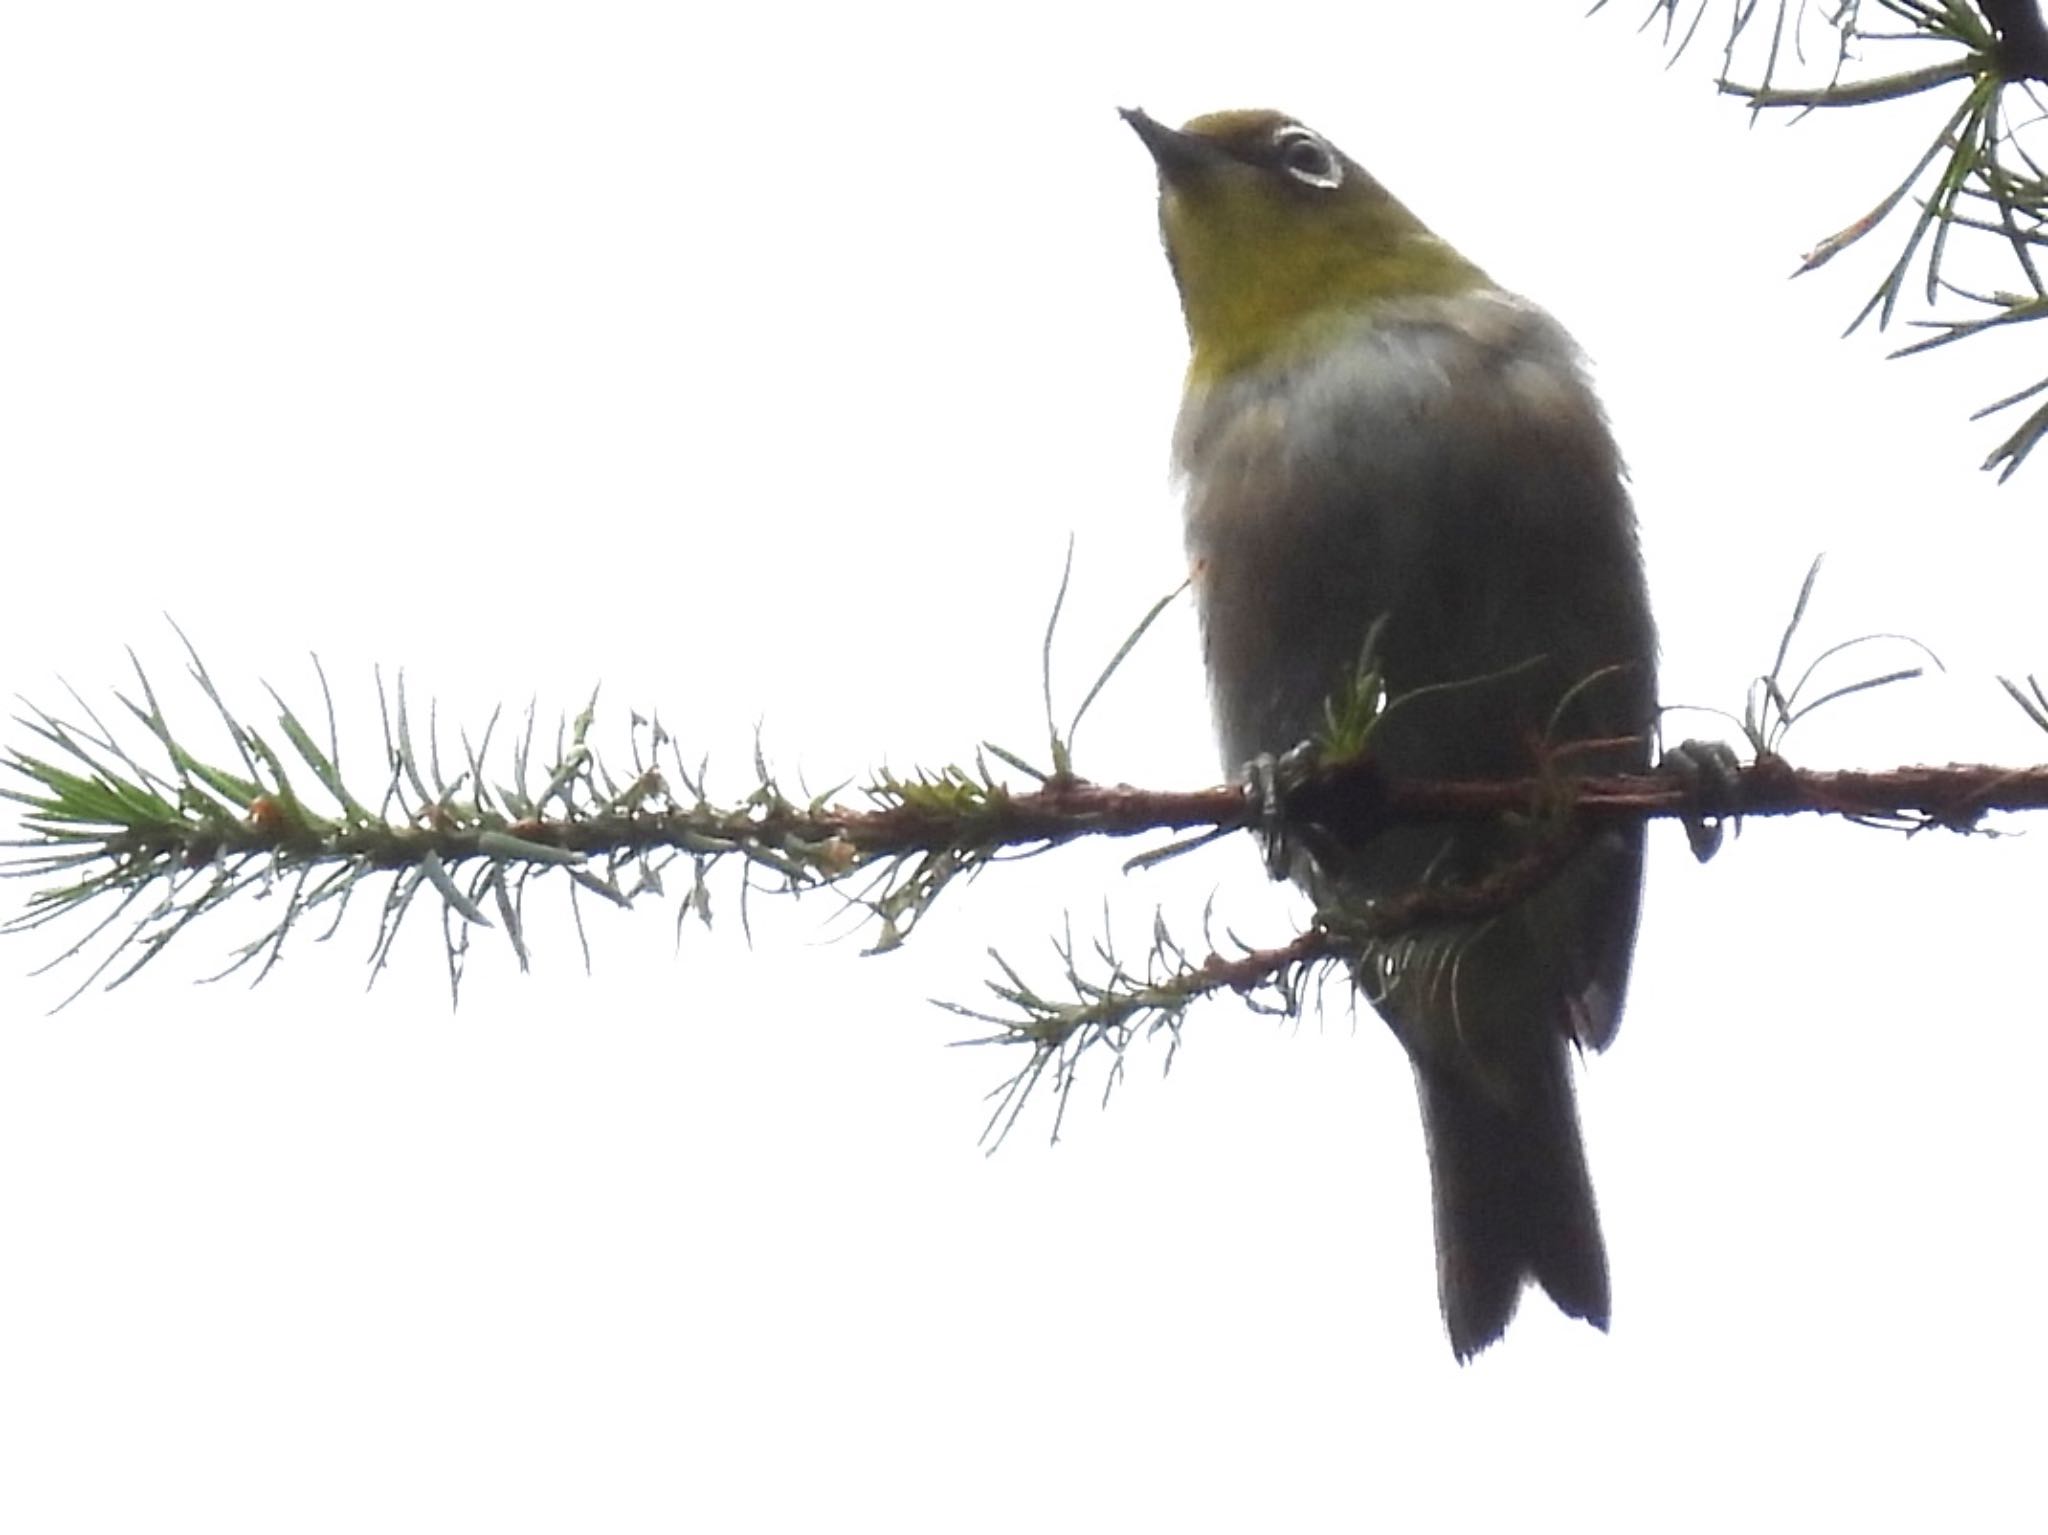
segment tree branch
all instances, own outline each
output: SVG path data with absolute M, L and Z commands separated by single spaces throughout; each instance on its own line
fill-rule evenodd
M 2048 28 L 2035 0 L 1978 0 L 1980 8 L 1998 35 L 1998 53 L 2002 72 L 2010 79 L 2048 80 Z
M 1848 328 L 1853 331 L 1874 316 L 1880 330 L 1891 323 L 1916 287 L 1923 314 L 1912 321 L 1933 334 L 1893 355 L 1912 355 L 2005 325 L 2044 317 L 2040 300 L 2048 291 L 2034 256 L 2048 218 L 2048 177 L 2042 170 L 2040 81 L 2048 80 L 2048 32 L 2037 0 L 1875 0 L 1819 7 L 1783 0 L 1772 6 L 1739 0 L 1730 6 L 1717 86 L 1744 100 L 1753 112 L 1876 106 L 1965 84 L 1953 111 L 1869 211 L 1812 245 L 1798 270 L 1810 271 L 1887 225 L 1899 231 L 1897 255 Z M 2007 479 L 2048 432 L 2048 406 L 2025 414 L 1981 466 Z M 2006 281 L 1964 287 L 1947 274 L 1950 236 L 1959 232 L 1976 248 L 1999 252 Z M 2048 388 L 2044 379 L 2009 390 L 1974 414 L 1973 420 L 2003 412 Z M 1698 0 L 1673 53 L 1690 44 L 1709 10 L 1709 0 Z M 1678 20 L 1679 0 L 1653 0 L 1650 17 L 1664 16 L 1668 39 Z M 1810 49 L 1808 33 L 1827 34 L 1832 48 Z M 1930 43 L 1941 52 L 1927 63 Z

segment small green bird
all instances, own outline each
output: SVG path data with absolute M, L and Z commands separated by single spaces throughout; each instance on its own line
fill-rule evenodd
M 1270 110 L 1214 113 L 1175 129 L 1125 110 L 1159 169 L 1161 229 L 1192 342 L 1175 458 L 1186 481 L 1186 536 L 1222 753 L 1228 770 L 1315 738 L 1371 638 L 1390 706 L 1374 728 L 1369 752 L 1386 776 L 1413 779 L 1643 771 L 1655 715 L 1654 634 L 1624 468 L 1573 341 L 1547 313 L 1498 287 L 1316 131 Z M 1440 924 L 1366 947 L 1353 966 L 1359 984 L 1413 1061 L 1432 1171 L 1441 1305 L 1453 1350 L 1462 1361 L 1500 1337 L 1531 1278 L 1566 1312 L 1605 1329 L 1611 1312 L 1608 1270 L 1573 1102 L 1571 1047 L 1603 1049 L 1614 1036 L 1624 1000 L 1639 905 L 1643 836 L 1634 826 L 1592 833 L 1537 893 L 1489 918 Z M 1531 845 L 1531 826 L 1505 823 L 1391 827 L 1297 857 L 1292 872 L 1327 911 L 1359 906 L 1434 882 L 1474 883 Z

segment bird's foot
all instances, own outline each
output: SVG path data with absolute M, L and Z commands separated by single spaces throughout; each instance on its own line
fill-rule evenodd
M 1735 750 L 1721 741 L 1689 740 L 1667 750 L 1655 770 L 1681 782 L 1697 806 L 1683 818 L 1683 825 L 1694 856 L 1703 863 L 1712 858 L 1722 845 L 1725 827 L 1732 818 L 1739 829 L 1739 815 L 1732 810 L 1744 763 Z
M 1278 881 L 1292 876 L 1296 850 L 1288 830 L 1285 801 L 1289 793 L 1315 768 L 1319 755 L 1313 743 L 1304 741 L 1283 754 L 1261 753 L 1249 761 L 1244 769 L 1249 788 L 1258 801 L 1257 833 L 1262 845 L 1269 876 Z

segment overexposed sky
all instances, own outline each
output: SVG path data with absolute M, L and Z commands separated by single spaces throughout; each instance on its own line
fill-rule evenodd
M 484 934 L 454 1014 L 426 913 L 367 994 L 368 910 L 257 988 L 194 985 L 270 916 L 259 902 L 189 933 L 128 987 L 46 1016 L 82 972 L 33 977 L 51 934 L 0 945 L 0 1523 L 13 1530 L 606 1529 L 1459 1528 L 1511 1518 L 1590 1529 L 1871 1522 L 1998 1526 L 2038 1500 L 2043 1021 L 2033 969 L 2047 860 L 2036 837 L 1911 839 L 1803 821 L 1753 826 L 1705 871 L 1659 827 L 1630 1016 L 1580 1088 L 1617 1298 L 1605 1339 L 1531 1297 L 1503 1346 L 1458 1370 L 1436 1319 L 1425 1166 L 1407 1069 L 1381 1025 L 1341 1004 L 1294 1027 L 1215 1004 L 1193 1015 L 1168 1078 L 1163 1042 L 1137 1047 L 1106 1110 L 1093 1078 L 1053 1147 L 1043 1104 L 992 1160 L 975 1139 L 1008 1058 L 943 1048 L 964 1030 L 927 999 L 977 1000 L 990 946 L 1049 983 L 1062 914 L 1141 950 L 1157 907 L 1191 940 L 1206 902 L 1247 938 L 1277 940 L 1301 910 L 1239 843 L 1127 878 L 1121 847 L 1000 869 L 950 900 L 903 953 L 863 960 L 827 898 L 754 914 L 674 941 L 673 906 L 593 913 L 588 976 L 563 898 L 533 916 L 534 976 Z M 321 656 L 366 790 L 381 779 L 371 667 L 395 670 L 473 734 L 497 705 L 572 714 L 599 682 L 612 746 L 637 708 L 711 756 L 714 787 L 743 793 L 755 727 L 792 783 L 965 759 L 985 739 L 1040 757 L 1039 642 L 1070 534 L 1076 563 L 1054 680 L 1069 706 L 1182 561 L 1166 448 L 1185 353 L 1142 150 L 1113 114 L 1277 105 L 1319 126 L 1484 267 L 1550 306 L 1584 342 L 1633 467 L 1673 703 L 1739 708 L 1815 552 L 1829 552 L 1810 641 L 1899 629 L 1935 647 L 1951 673 L 1817 715 L 1789 745 L 1810 766 L 2044 756 L 1991 678 L 2048 667 L 2037 599 L 2048 463 L 1999 490 L 1971 468 L 2007 429 L 1962 418 L 2032 376 L 1983 355 L 1881 364 L 1881 343 L 1836 339 L 1892 247 L 1787 284 L 1800 253 L 1877 202 L 1953 101 L 1750 128 L 1701 53 L 1672 67 L 1626 6 L 1585 20 L 1573 4 L 724 8 L 422 4 L 14 7 L 0 35 L 0 500 L 10 530 L 0 689 L 63 714 L 66 681 L 111 721 L 132 648 L 201 741 L 206 715 L 164 614 L 183 625 L 245 717 L 268 719 L 264 680 L 310 710 Z M 1090 776 L 1180 788 L 1216 777 L 1190 614 L 1180 609 L 1147 642 L 1083 728 L 1077 766 Z

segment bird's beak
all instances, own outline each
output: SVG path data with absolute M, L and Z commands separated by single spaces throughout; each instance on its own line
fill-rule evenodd
M 1155 161 L 1163 177 L 1170 182 L 1211 167 L 1224 157 L 1223 152 L 1210 140 L 1171 128 L 1157 121 L 1140 108 L 1119 108 L 1120 115 L 1139 137 Z

